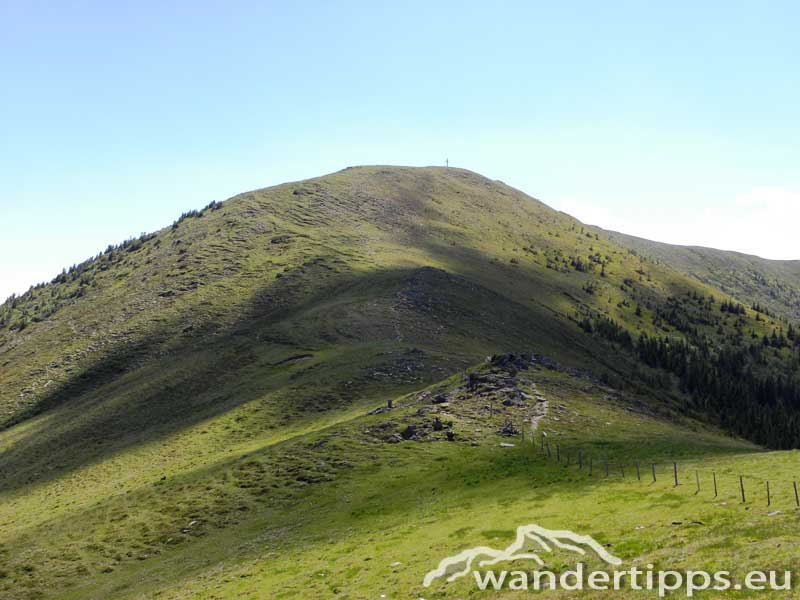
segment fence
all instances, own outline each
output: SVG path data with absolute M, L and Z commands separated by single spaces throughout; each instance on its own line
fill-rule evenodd
M 659 476 L 666 476 L 675 488 L 685 485 L 694 485 L 697 495 L 705 489 L 713 493 L 713 498 L 719 498 L 721 486 L 716 470 L 705 471 L 701 479 L 701 469 L 689 469 L 688 480 L 686 470 L 681 469 L 677 461 L 667 463 L 632 461 L 634 462 L 609 462 L 607 457 L 602 457 L 600 463 L 596 462 L 594 455 L 583 448 L 566 448 L 557 443 L 551 444 L 545 435 L 541 435 L 539 444 L 533 439 L 534 447 L 538 446 L 542 455 L 559 463 L 563 463 L 566 468 L 573 467 L 579 470 L 586 470 L 588 477 L 598 476 L 597 469 L 600 464 L 600 475 L 604 478 L 611 478 L 613 474 L 618 474 L 623 479 L 635 477 L 637 481 L 652 479 L 651 483 L 659 482 Z M 800 509 L 800 497 L 797 481 L 773 481 L 771 486 L 770 480 L 754 481 L 752 477 L 737 473 L 738 483 L 736 494 L 744 505 L 753 500 L 755 486 L 761 487 L 765 494 L 767 507 L 772 507 L 775 499 L 776 484 L 785 486 L 785 490 L 794 500 L 794 506 Z

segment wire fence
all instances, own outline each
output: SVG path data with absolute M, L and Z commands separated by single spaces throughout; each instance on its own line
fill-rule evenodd
M 552 445 L 545 435 L 541 435 L 538 441 L 533 437 L 532 442 L 543 456 L 565 466 L 586 472 L 589 477 L 630 479 L 653 484 L 666 480 L 672 487 L 693 486 L 697 495 L 707 491 L 715 499 L 721 498 L 723 491 L 730 491 L 729 482 L 724 482 L 727 489 L 723 490 L 723 480 L 715 469 L 682 468 L 678 461 L 665 462 L 639 461 L 611 461 L 606 457 L 584 448 L 568 448 L 554 441 Z M 777 500 L 789 498 L 795 508 L 800 508 L 800 494 L 797 481 L 772 480 L 740 474 L 734 474 L 735 496 L 743 504 L 752 504 L 757 501 L 764 501 L 767 507 L 775 506 Z

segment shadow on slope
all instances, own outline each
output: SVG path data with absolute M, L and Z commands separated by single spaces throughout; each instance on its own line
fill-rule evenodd
M 577 341 L 547 322 L 550 317 L 515 302 L 474 282 L 433 268 L 375 271 L 326 288 L 293 305 L 267 311 L 257 297 L 249 314 L 226 332 L 197 332 L 185 345 L 167 355 L 153 356 L 159 345 L 152 340 L 123 346 L 88 368 L 86 377 L 77 376 L 47 394 L 36 407 L 39 416 L 5 432 L 14 439 L 0 456 L 3 488 L 9 490 L 52 479 L 136 445 L 155 441 L 253 401 L 259 401 L 258 412 L 243 435 L 254 435 L 288 424 L 311 413 L 339 409 L 417 389 L 490 353 L 513 347 L 525 347 L 548 353 L 571 353 Z M 299 354 L 314 354 L 305 360 L 285 360 Z
M 442 440 L 412 441 L 392 446 L 364 433 L 395 419 L 419 418 L 419 411 L 440 388 L 436 385 L 425 403 L 410 401 L 390 413 L 366 417 L 252 452 L 247 456 L 230 459 L 111 498 L 77 516 L 59 517 L 10 542 L 11 548 L 26 548 L 14 561 L 47 565 L 48 575 L 62 578 L 64 586 L 74 580 L 75 561 L 59 546 L 28 545 L 28 540 L 50 539 L 62 544 L 76 528 L 92 534 L 80 542 L 91 549 L 90 573 L 78 578 L 82 586 L 68 591 L 82 598 L 143 594 L 142 586 L 178 585 L 174 578 L 198 573 L 221 560 L 244 562 L 273 549 L 294 550 L 309 543 L 309 536 L 327 540 L 346 530 L 381 530 L 386 523 L 400 524 L 410 512 L 429 514 L 489 498 L 506 501 L 523 493 L 535 503 L 554 495 L 584 493 L 607 483 L 547 459 L 530 444 L 511 450 L 496 447 L 499 440 L 489 436 L 480 447 L 470 447 L 466 439 L 453 443 Z M 632 444 L 630 440 L 614 440 L 601 446 L 606 456 L 657 456 L 727 454 L 738 451 L 720 437 L 718 445 L 686 445 L 694 436 L 683 431 L 683 436 L 665 440 L 651 435 Z M 467 402 L 477 408 L 485 401 L 477 396 Z M 620 418 L 639 422 L 619 409 Z M 575 389 L 587 382 L 577 381 Z M 456 401 L 452 410 L 460 410 Z

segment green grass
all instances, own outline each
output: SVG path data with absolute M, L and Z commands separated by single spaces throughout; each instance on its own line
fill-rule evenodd
M 590 312 L 609 315 L 633 332 L 676 333 L 653 315 L 671 297 L 693 292 L 725 298 L 724 292 L 665 265 L 641 259 L 596 228 L 587 227 L 504 185 L 458 169 L 365 167 L 246 194 L 85 264 L 61 281 L 36 289 L 0 310 L 0 594 L 8 598 L 282 598 L 466 597 L 465 583 L 422 591 L 422 576 L 443 557 L 471 544 L 502 541 L 519 524 L 574 528 L 619 546 L 627 561 L 639 558 L 680 567 L 698 561 L 790 561 L 794 514 L 785 484 L 775 485 L 782 514 L 770 518 L 757 492 L 760 477 L 790 484 L 795 453 L 767 453 L 682 415 L 678 390 L 648 387 L 649 371 L 620 350 L 580 330 L 575 319 Z M 530 444 L 500 450 L 496 430 L 506 416 L 522 423 L 527 411 L 497 404 L 488 415 L 485 399 L 467 394 L 451 405 L 431 405 L 419 392 L 459 386 L 463 371 L 492 353 L 531 350 L 605 377 L 619 389 L 571 373 L 538 369 L 524 374 L 550 399 L 550 412 L 540 425 L 550 441 L 616 463 L 680 461 L 683 473 L 718 471 L 726 496 L 714 503 L 687 484 L 672 490 L 666 471 L 655 486 L 592 476 L 555 464 Z M 423 441 L 388 442 L 386 436 L 410 424 L 430 424 L 435 410 L 454 427 L 457 441 L 447 442 L 442 431 Z M 742 470 L 754 485 L 752 505 L 739 506 L 727 481 Z M 569 259 L 599 255 L 606 272 L 570 269 Z M 734 319 L 698 326 L 709 336 L 736 331 Z M 742 327 L 762 334 L 773 330 L 749 310 Z M 399 407 L 389 414 L 365 415 L 392 397 Z M 672 520 L 703 521 L 703 526 L 671 526 Z
M 800 295 L 800 260 L 770 260 L 740 253 L 701 247 L 688 247 L 659 243 L 614 232 L 608 232 L 611 239 L 634 249 L 651 259 L 668 265 L 738 298 L 749 305 L 758 304 L 777 315 L 794 320 L 800 317 L 799 303 Z
M 6 525 L 2 546 L 25 549 L 10 559 L 14 587 L 5 588 L 10 597 L 25 597 L 27 580 L 32 598 L 48 582 L 59 582 L 61 598 L 146 597 L 292 598 L 335 594 L 344 598 L 401 597 L 461 597 L 469 592 L 468 581 L 422 590 L 421 579 L 442 557 L 479 543 L 505 544 L 517 525 L 535 522 L 551 528 L 570 528 L 614 544 L 618 554 L 680 569 L 711 565 L 762 568 L 790 563 L 794 554 L 784 538 L 796 526 L 792 500 L 777 482 L 791 482 L 796 452 L 766 453 L 690 421 L 670 422 L 631 409 L 639 398 L 622 399 L 612 390 L 566 374 L 537 369 L 520 373 L 548 398 L 551 410 L 539 426 L 552 441 L 618 462 L 655 461 L 660 465 L 657 484 L 612 474 L 607 480 L 597 467 L 593 476 L 545 457 L 537 444 L 514 439 L 515 448 L 503 449 L 494 429 L 508 417 L 521 421 L 528 409 L 496 406 L 488 417 L 483 399 L 467 394 L 447 405 L 436 405 L 414 393 L 398 399 L 395 411 L 374 416 L 351 416 L 315 430 L 297 429 L 294 436 L 233 448 L 211 467 L 207 455 L 178 467 L 210 445 L 196 432 L 159 451 L 169 459 L 147 476 L 135 464 L 157 462 L 134 452 L 118 459 L 114 469 L 130 476 L 116 496 L 98 482 L 110 473 L 98 465 L 67 480 L 26 491 L 20 505 L 5 503 L 0 517 Z M 441 435 L 429 440 L 386 444 L 369 433 L 382 423 L 426 422 L 435 412 L 454 422 L 459 441 L 447 443 Z M 738 504 L 734 478 L 741 471 L 753 481 L 768 475 L 776 485 L 772 508 L 753 490 L 747 506 Z M 684 478 L 696 468 L 707 474 L 713 469 L 719 474 L 720 498 L 712 499 L 706 478 L 702 494 L 696 495 L 693 479 L 673 489 L 668 464 L 677 459 Z M 432 393 L 460 385 L 458 376 L 439 385 Z M 743 558 L 735 549 L 746 543 L 753 551 Z M 785 512 L 767 517 L 776 508 Z M 770 548 L 768 556 L 755 551 Z M 783 542 L 785 551 L 772 549 Z

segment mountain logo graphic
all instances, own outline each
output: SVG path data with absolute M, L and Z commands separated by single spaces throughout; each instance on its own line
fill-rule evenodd
M 504 562 L 531 560 L 541 566 L 545 564 L 539 554 L 543 552 L 553 552 L 553 548 L 557 548 L 585 556 L 588 548 L 602 560 L 608 564 L 618 566 L 623 562 L 608 552 L 605 548 L 590 536 L 582 535 L 566 530 L 550 530 L 534 524 L 518 526 L 514 542 L 505 549 L 500 550 L 484 546 L 471 548 L 441 560 L 437 568 L 427 573 L 424 578 L 423 585 L 428 588 L 435 579 L 445 577 L 448 583 L 469 573 L 476 561 L 478 567 L 485 567 Z

